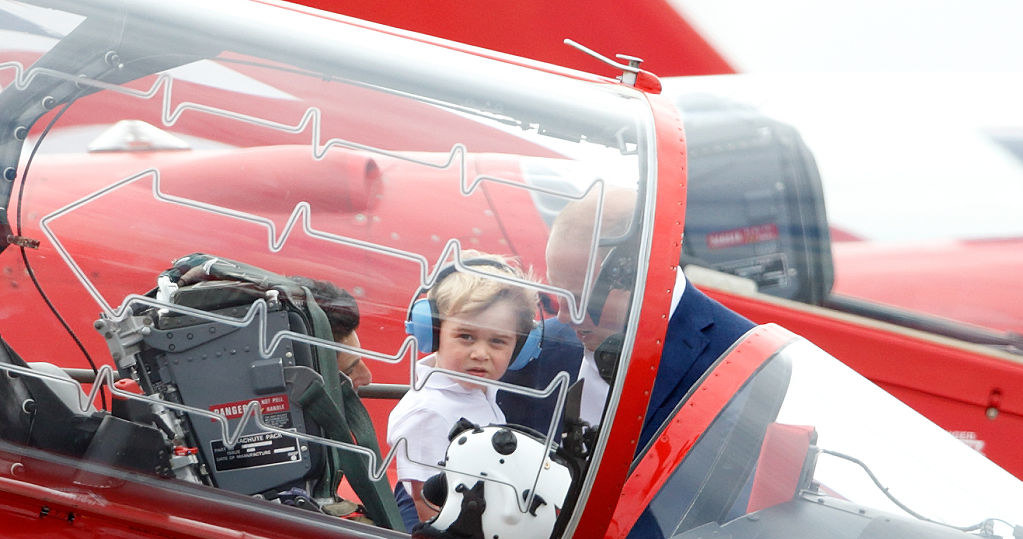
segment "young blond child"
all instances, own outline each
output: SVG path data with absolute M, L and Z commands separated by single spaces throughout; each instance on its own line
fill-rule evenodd
M 421 390 L 408 392 L 390 413 L 387 441 L 393 448 L 402 437 L 407 443 L 398 448 L 397 473 L 414 502 L 419 519 L 424 521 L 437 514 L 421 497 L 422 483 L 439 471 L 432 466 L 443 460 L 449 442 L 447 433 L 462 416 L 478 425 L 502 424 L 506 420 L 495 400 L 497 390 L 493 387 L 450 376 L 433 369 L 440 368 L 496 381 L 505 373 L 520 343 L 533 328 L 538 300 L 536 291 L 467 272 L 453 272 L 438 282 L 428 291 L 428 298 L 434 302 L 440 325 L 436 352 L 418 361 L 416 365 L 416 379 L 421 380 L 432 372 Z M 463 252 L 463 259 L 474 271 L 523 279 L 523 273 L 499 256 Z

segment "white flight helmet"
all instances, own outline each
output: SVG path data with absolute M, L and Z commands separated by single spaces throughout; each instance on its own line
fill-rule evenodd
M 463 419 L 452 430 L 444 464 L 446 471 L 428 480 L 423 491 L 424 499 L 442 507 L 440 514 L 414 533 L 414 537 L 449 537 L 490 539 L 545 538 L 551 535 L 572 483 L 570 470 L 551 448 L 545 447 L 541 439 L 514 426 L 495 426 L 479 427 Z

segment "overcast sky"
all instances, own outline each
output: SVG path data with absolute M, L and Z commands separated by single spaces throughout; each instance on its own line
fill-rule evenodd
M 985 237 L 1023 234 L 1017 201 L 1023 200 L 1023 163 L 987 136 L 994 129 L 1023 139 L 1023 30 L 1023 0 L 864 0 L 837 2 L 830 0 L 673 0 L 684 14 L 744 77 L 683 78 L 668 82 L 670 88 L 712 92 L 754 106 L 770 116 L 796 126 L 814 154 L 821 171 L 831 223 L 868 238 L 899 241 L 959 237 Z
M 749 72 L 792 71 L 1018 71 L 1023 64 L 1023 3 L 1019 0 L 861 0 L 840 2 L 831 0 L 670 0 L 739 70 Z

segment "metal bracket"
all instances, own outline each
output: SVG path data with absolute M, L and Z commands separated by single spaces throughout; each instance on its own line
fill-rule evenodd
M 111 352 L 111 356 L 122 375 L 137 364 L 137 357 L 141 352 L 139 345 L 146 334 L 152 331 L 152 321 L 146 317 L 138 316 L 129 316 L 117 322 L 104 316 L 94 322 L 94 327 L 104 338 Z
M 570 39 L 565 38 L 564 43 L 577 49 L 615 68 L 622 70 L 622 74 L 620 77 L 621 82 L 631 86 L 635 86 L 638 75 L 641 71 L 639 67 L 643 60 L 636 57 L 621 54 L 617 54 L 616 57 L 627 62 L 627 64 L 622 64 L 600 54 Z
M 8 234 L 5 239 L 7 245 L 15 245 L 26 248 L 37 249 L 40 244 L 40 240 L 32 239 L 27 237 L 10 234 Z

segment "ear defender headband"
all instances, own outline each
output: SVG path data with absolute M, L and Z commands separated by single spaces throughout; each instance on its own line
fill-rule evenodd
M 427 355 L 438 350 L 441 319 L 435 303 L 426 297 L 415 301 L 410 309 L 405 326 L 407 334 L 416 338 L 419 352 Z M 543 324 L 534 322 L 534 327 L 526 336 L 518 336 L 508 370 L 520 370 L 539 355 L 542 346 Z M 462 261 L 463 266 L 489 266 L 515 274 L 513 268 L 496 260 L 479 258 Z M 452 264 L 440 269 L 433 286 L 436 286 L 458 269 Z M 422 288 L 416 295 L 426 294 L 428 289 Z
M 600 267 L 600 272 L 593 287 L 587 306 L 587 311 L 595 326 L 599 323 L 609 293 L 613 290 L 631 290 L 635 286 L 638 251 L 639 247 L 637 242 L 631 241 L 611 248 Z

